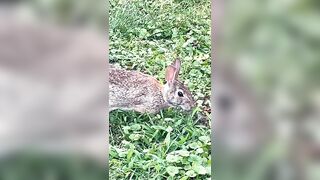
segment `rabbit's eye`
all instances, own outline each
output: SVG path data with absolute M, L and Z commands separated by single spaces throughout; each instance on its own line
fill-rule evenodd
M 183 97 L 183 93 L 180 91 L 179 90 L 178 95 L 179 97 Z

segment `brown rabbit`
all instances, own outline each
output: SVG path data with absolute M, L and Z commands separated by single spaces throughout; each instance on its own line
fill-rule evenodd
M 109 79 L 110 86 L 109 89 L 109 110 L 111 111 L 116 109 L 129 110 L 134 110 L 143 113 L 158 113 L 162 109 L 168 108 L 169 106 L 180 107 L 184 110 L 191 110 L 195 105 L 192 95 L 186 86 L 178 80 L 178 76 L 181 64 L 180 60 L 176 59 L 173 63 L 166 68 L 166 83 L 167 84 L 163 85 L 152 76 L 135 71 L 131 71 L 120 69 L 110 66 Z

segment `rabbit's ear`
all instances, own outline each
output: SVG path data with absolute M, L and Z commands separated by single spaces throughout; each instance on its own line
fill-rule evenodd
M 166 78 L 165 76 L 166 81 L 170 83 L 174 80 L 178 79 L 178 77 L 180 69 L 181 63 L 179 59 L 176 59 L 172 64 L 167 67 L 166 72 Z
M 170 83 L 174 80 L 176 75 L 175 76 L 176 72 L 176 68 L 171 65 L 169 65 L 166 69 L 166 75 L 165 77 L 166 81 Z
M 179 58 L 177 58 L 173 63 L 172 65 L 176 68 L 177 73 L 177 77 L 178 75 L 180 70 L 181 62 Z

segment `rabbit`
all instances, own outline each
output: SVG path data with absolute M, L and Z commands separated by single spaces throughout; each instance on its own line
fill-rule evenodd
M 130 71 L 117 68 L 111 65 L 109 75 L 109 112 L 116 109 L 127 110 L 133 110 L 142 113 L 148 113 L 155 114 L 159 112 L 163 109 L 170 107 L 179 107 L 186 111 L 192 110 L 195 106 L 195 102 L 191 93 L 185 85 L 178 80 L 178 75 L 180 70 L 181 62 L 178 58 L 173 63 L 166 68 L 166 72 L 165 76 L 166 84 L 162 85 L 157 79 L 149 75 L 145 74 L 135 71 Z

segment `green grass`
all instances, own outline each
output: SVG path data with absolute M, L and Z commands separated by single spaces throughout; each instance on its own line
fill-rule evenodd
M 136 112 L 114 111 L 110 113 L 110 152 L 109 156 L 110 174 L 110 179 L 208 179 L 211 175 L 210 128 L 210 100 L 211 84 L 210 80 L 211 70 L 210 54 L 211 50 L 210 33 L 210 1 L 191 0 L 181 1 L 163 1 L 157 0 L 153 1 L 133 0 L 111 0 L 110 5 L 110 28 L 109 32 L 110 46 L 109 58 L 111 63 L 127 69 L 132 69 L 155 76 L 159 81 L 164 82 L 164 70 L 176 57 L 180 57 L 182 61 L 182 67 L 180 77 L 192 92 L 199 106 L 191 113 L 186 113 L 171 108 L 156 115 L 141 114 Z

